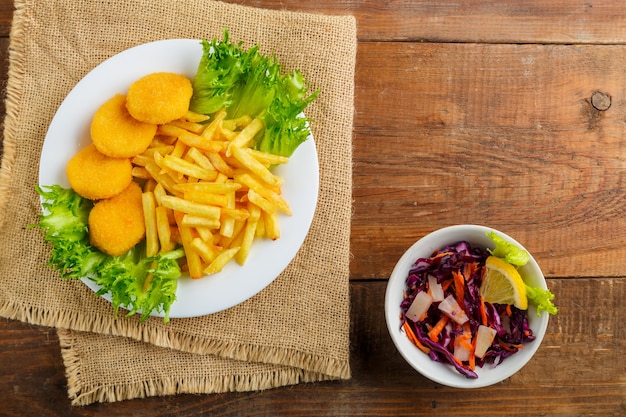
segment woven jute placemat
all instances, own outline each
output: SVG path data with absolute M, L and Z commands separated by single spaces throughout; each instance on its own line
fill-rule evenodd
M 57 328 L 68 379 L 68 394 L 75 405 L 171 394 L 258 390 L 310 381 L 349 379 L 349 247 L 351 208 L 351 178 L 354 69 L 356 54 L 356 24 L 353 16 L 331 16 L 266 10 L 205 0 L 182 0 L 176 1 L 132 0 L 105 2 L 87 0 L 17 0 L 11 35 L 3 153 L 0 178 L 0 316 Z M 137 316 L 114 318 L 110 302 L 96 296 L 82 282 L 62 279 L 47 264 L 51 252 L 38 230 L 26 227 L 37 221 L 41 210 L 35 188 L 43 140 L 58 106 L 79 80 L 102 61 L 126 49 L 147 42 L 170 38 L 209 39 L 220 37 L 227 27 L 231 38 L 248 46 L 258 44 L 263 52 L 275 54 L 285 69 L 300 69 L 315 88 L 322 90 L 318 98 L 306 111 L 311 120 L 320 166 L 319 202 L 309 233 L 296 257 L 274 282 L 251 299 L 224 311 L 201 317 L 165 321 L 155 316 L 142 323 Z

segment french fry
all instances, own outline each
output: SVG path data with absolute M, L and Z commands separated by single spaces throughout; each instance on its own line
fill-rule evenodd
M 247 148 L 231 147 L 232 156 L 235 158 L 251 172 L 262 180 L 262 181 L 271 186 L 275 185 L 279 185 L 282 183 L 282 179 L 276 176 L 264 165 L 256 159 L 249 153 Z
M 255 135 L 265 127 L 264 122 L 258 118 L 254 118 L 250 123 L 246 125 L 228 145 L 226 152 L 226 156 L 231 156 L 232 148 L 240 148 L 247 147 L 253 140 Z
M 152 177 L 144 167 L 136 166 L 134 167 L 133 167 L 131 172 L 133 177 L 139 179 L 151 179 Z
M 179 119 L 170 122 L 167 124 L 174 126 L 182 128 L 192 133 L 199 134 L 205 129 L 205 125 L 200 123 L 194 122 L 187 120 Z
M 158 153 L 154 153 L 154 163 L 160 168 L 160 173 L 168 176 L 176 183 L 182 182 L 184 178 L 184 174 L 174 170 L 165 165 L 164 156 Z
M 174 149 L 168 154 L 175 157 L 182 157 L 185 153 L 188 147 L 188 145 L 184 142 L 185 141 L 179 140 L 175 142 L 174 143 Z
M 162 205 L 161 201 L 161 197 L 165 195 L 167 195 L 167 193 L 162 184 L 158 183 L 157 183 L 153 191 L 157 205 L 160 206 Z
M 218 132 L 217 131 L 218 135 L 217 139 L 219 139 L 227 141 L 231 141 L 237 136 L 238 132 L 229 129 L 224 127 L 224 126 L 223 122 Z
M 224 248 L 228 248 L 233 246 L 233 243 L 239 234 L 243 229 L 245 225 L 245 221 L 238 221 L 233 219 L 233 223 L 232 230 L 230 236 L 226 235 L 220 230 L 219 236 L 219 240 L 216 244 Z
M 182 196 L 182 194 L 173 187 L 176 185 L 176 181 L 172 177 L 166 173 L 161 172 L 161 169 L 153 160 L 144 166 L 147 171 L 156 182 L 162 185 L 162 187 L 170 193 L 175 196 Z
M 227 146 L 221 141 L 216 141 L 210 140 L 205 137 L 187 131 L 179 127 L 168 124 L 160 125 L 157 130 L 157 134 L 160 134 L 177 137 L 180 141 L 188 146 L 192 146 L 201 149 L 209 151 L 218 152 L 224 149 Z
M 202 227 L 210 229 L 218 229 L 220 226 L 220 219 L 213 219 L 189 214 L 185 214 L 182 219 L 181 225 L 189 227 Z
M 174 187 L 177 191 L 184 193 L 188 191 L 216 194 L 225 194 L 232 191 L 236 191 L 242 187 L 242 185 L 234 182 L 225 182 L 221 183 L 213 182 L 196 182 L 198 183 L 178 184 Z
M 222 216 L 227 216 L 225 217 L 231 218 L 237 221 L 244 221 L 249 218 L 250 215 L 249 210 L 241 208 L 239 210 L 238 208 L 222 207 L 221 212 Z
M 201 278 L 203 275 L 202 263 L 199 254 L 192 248 L 192 242 L 195 237 L 192 228 L 182 225 L 182 219 L 184 214 L 180 212 L 175 212 L 175 218 L 180 234 L 180 236 L 185 253 L 187 263 L 187 267 L 191 278 L 196 279 Z
M 265 232 L 265 224 L 261 217 L 257 223 L 255 235 L 256 238 L 259 239 L 266 237 Z
M 215 206 L 210 206 L 188 201 L 180 197 L 168 196 L 162 196 L 161 199 L 162 205 L 176 211 L 183 213 L 196 215 L 212 219 L 219 219 L 220 215 L 220 208 Z
M 222 129 L 227 129 L 233 131 L 237 130 L 237 129 L 246 127 L 248 124 L 252 122 L 252 117 L 249 115 L 243 115 L 233 119 L 227 119 L 223 120 L 222 125 Z
M 253 149 L 249 149 L 248 152 L 256 159 L 264 165 L 267 166 L 286 164 L 288 162 L 289 158 L 280 155 L 276 155 L 263 152 Z
M 153 191 L 158 183 L 151 178 L 149 178 L 144 182 L 143 191 L 144 192 L 153 192 Z
M 205 155 L 195 147 L 190 147 L 187 152 L 187 156 L 197 164 L 201 167 L 210 170 L 215 171 L 215 169 L 207 156 Z
M 172 238 L 169 215 L 167 208 L 162 206 L 155 207 L 155 212 L 157 232 L 161 252 L 167 252 L 172 250 L 175 248 L 175 244 Z
M 213 179 L 217 176 L 217 172 L 215 170 L 204 168 L 195 164 L 188 162 L 183 159 L 170 155 L 163 156 L 163 166 L 180 174 L 200 179 Z
M 192 248 L 194 249 L 206 264 L 210 264 L 217 256 L 219 248 L 213 245 L 208 243 L 204 239 L 198 238 L 194 238 L 191 243 Z
M 273 203 L 283 214 L 292 215 L 292 212 L 290 206 L 284 198 L 271 189 L 265 186 L 247 173 L 243 173 L 235 176 L 236 182 L 246 186 Z
M 198 203 L 199 203 L 217 206 L 226 207 L 228 203 L 228 198 L 226 194 L 218 194 L 202 192 L 192 190 L 184 192 L 184 199 Z
M 206 242 L 213 242 L 214 236 L 212 231 L 213 230 L 203 226 L 195 226 L 194 228 L 200 239 Z
M 205 268 L 203 272 L 208 275 L 210 275 L 221 271 L 226 264 L 233 258 L 240 248 L 238 247 L 232 247 L 234 248 L 226 249 L 219 253 L 211 263 Z
M 238 264 L 244 265 L 248 256 L 254 239 L 256 234 L 256 230 L 261 214 L 261 212 L 259 208 L 253 204 L 248 204 L 248 210 L 250 214 L 243 233 L 240 249 L 235 255 L 235 259 Z
M 264 211 L 271 214 L 277 210 L 276 206 L 271 202 L 256 192 L 252 189 L 249 189 L 247 195 L 250 202 Z
M 278 215 L 276 211 L 272 212 L 274 213 L 263 212 L 263 217 L 265 225 L 265 233 L 266 237 L 272 240 L 277 240 L 280 236 L 280 231 L 278 219 Z
M 217 132 L 218 132 L 222 122 L 225 118 L 227 113 L 224 108 L 215 114 L 213 119 L 201 134 L 203 138 L 213 141 L 215 137 Z
M 149 257 L 155 256 L 159 251 L 159 243 L 157 230 L 156 209 L 156 204 L 153 192 L 142 192 L 142 201 L 145 225 L 146 233 L 145 231 L 146 247 L 146 256 Z
M 210 120 L 210 117 L 206 115 L 201 114 L 191 111 L 189 111 L 185 114 L 184 119 L 191 122 L 200 123 Z
M 217 171 L 225 175 L 226 177 L 231 178 L 234 176 L 234 172 L 233 168 L 229 165 L 219 153 L 215 152 L 210 152 L 207 156 Z
M 229 238 L 233 236 L 235 222 L 234 218 L 227 216 L 221 216 L 223 208 L 230 208 L 235 209 L 235 192 L 231 192 L 226 194 L 227 202 L 226 206 L 220 209 L 221 221 L 220 231 L 220 235 L 225 236 L 223 237 Z
M 138 155 L 143 157 L 154 158 L 154 154 L 159 153 L 157 154 L 164 155 L 169 154 L 174 150 L 174 146 L 172 145 L 163 145 L 165 146 L 154 147 L 150 147 L 143 152 L 142 154 Z
M 144 167 L 149 163 L 154 161 L 154 157 L 153 154 L 147 155 L 147 149 L 144 153 L 134 156 L 131 160 L 132 164 L 136 166 Z

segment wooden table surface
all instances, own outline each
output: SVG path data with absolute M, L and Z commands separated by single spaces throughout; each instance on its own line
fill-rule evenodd
M 300 385 L 259 392 L 162 397 L 72 408 L 67 397 L 66 382 L 55 329 L 0 319 L 0 415 L 7 416 L 297 416 L 365 415 L 376 416 L 626 416 L 626 57 L 626 10 L 622 0 L 439 0 L 435 1 L 321 0 L 231 0 L 236 3 L 274 9 L 356 15 L 358 28 L 354 132 L 353 186 L 354 210 L 351 239 L 351 352 L 352 380 Z M 491 387 L 472 390 L 451 389 L 431 382 L 411 369 L 395 351 L 384 322 L 383 301 L 386 282 L 397 259 L 416 239 L 437 228 L 458 223 L 485 224 L 512 235 L 534 254 L 548 280 L 561 312 L 550 320 L 547 334 L 534 359 L 515 376 Z M 0 0 L 0 77 L 6 82 L 9 35 L 13 7 L 12 0 Z

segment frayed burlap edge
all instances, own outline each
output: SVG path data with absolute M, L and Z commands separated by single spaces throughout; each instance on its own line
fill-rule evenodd
M 66 376 L 68 383 L 68 395 L 73 406 L 83 406 L 98 402 L 113 402 L 158 396 L 184 394 L 203 394 L 225 392 L 237 392 L 260 391 L 283 386 L 330 380 L 329 376 L 319 373 L 306 371 L 296 368 L 288 369 L 284 368 L 245 375 L 227 375 L 219 377 L 207 377 L 181 378 L 177 377 L 161 378 L 154 380 L 146 380 L 119 385 L 86 385 L 82 378 L 81 360 L 74 346 L 76 340 L 73 331 L 62 329 L 58 329 L 62 357 L 66 370 Z
M 348 359 L 330 358 L 291 349 L 274 347 L 263 345 L 242 344 L 213 339 L 200 338 L 195 336 L 176 333 L 158 328 L 147 323 L 141 326 L 141 333 L 137 334 L 138 329 L 135 322 L 128 320 L 115 320 L 112 326 L 107 326 L 103 321 L 84 320 L 77 312 L 69 310 L 52 312 L 29 306 L 6 303 L 0 305 L 0 316 L 50 327 L 67 328 L 71 325 L 74 330 L 98 333 L 126 337 L 131 333 L 135 335 L 134 339 L 144 342 L 148 342 L 157 346 L 197 354 L 210 354 L 236 360 L 248 361 L 300 368 L 305 372 L 326 375 L 325 379 L 351 379 L 350 365 Z M 155 340 L 154 334 L 159 335 Z
M 0 228 L 4 224 L 6 203 L 9 199 L 13 175 L 13 170 L 17 155 L 17 137 L 18 115 L 22 98 L 21 92 L 24 81 L 24 58 L 23 53 L 24 45 L 23 41 L 27 33 L 24 23 L 12 25 L 10 34 L 8 79 L 13 81 L 7 86 L 5 102 L 6 112 L 4 123 L 4 131 L 2 160 L 0 167 Z M 27 18 L 18 18 L 26 13 L 21 1 L 15 1 L 14 21 L 27 22 Z

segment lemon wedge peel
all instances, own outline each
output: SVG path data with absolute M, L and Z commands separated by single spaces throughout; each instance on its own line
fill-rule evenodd
M 510 304 L 522 310 L 528 309 L 528 300 L 526 292 L 526 286 L 524 282 L 516 268 L 502 259 L 492 255 L 488 257 L 485 263 L 485 274 L 480 289 L 480 293 L 484 301 L 494 304 Z

